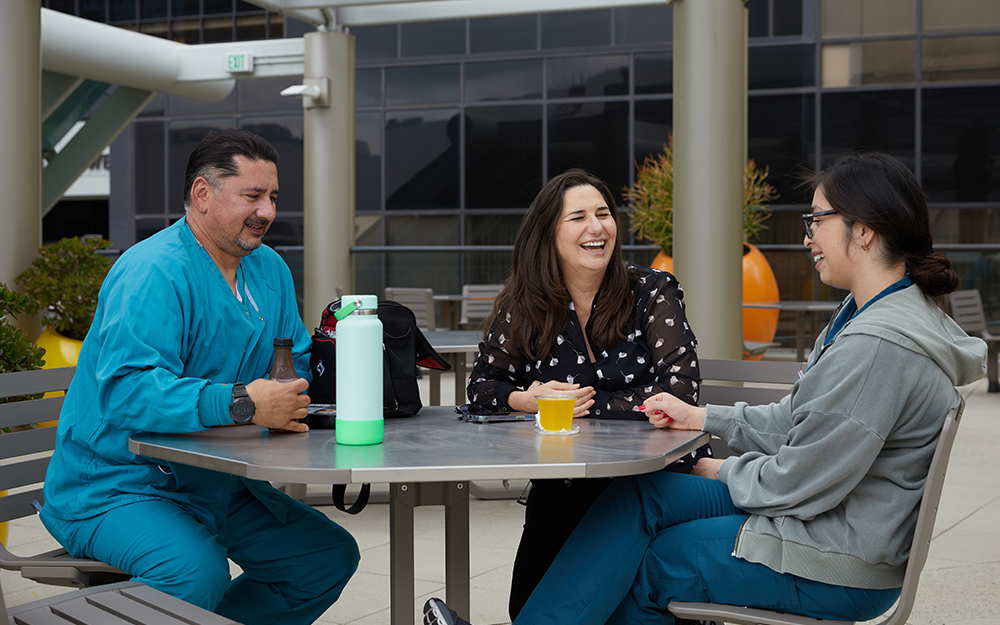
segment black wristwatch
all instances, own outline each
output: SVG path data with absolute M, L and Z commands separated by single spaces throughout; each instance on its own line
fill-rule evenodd
M 230 415 L 234 422 L 238 424 L 246 424 L 251 423 L 255 414 L 255 406 L 252 400 L 249 396 L 243 383 L 236 383 L 233 387 L 233 397 L 229 409 Z

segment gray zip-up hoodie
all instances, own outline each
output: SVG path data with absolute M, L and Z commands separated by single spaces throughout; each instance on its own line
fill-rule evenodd
M 737 455 L 724 461 L 717 478 L 727 484 L 736 505 L 751 515 L 739 532 L 733 555 L 781 572 L 840 586 L 881 589 L 901 587 L 927 471 L 945 416 L 960 400 L 956 387 L 970 383 L 984 376 L 986 343 L 968 336 L 914 285 L 881 298 L 848 323 L 825 350 L 821 348 L 830 326 L 820 335 L 809 360 L 811 367 L 781 402 L 762 406 L 709 406 L 704 429 L 724 439 Z

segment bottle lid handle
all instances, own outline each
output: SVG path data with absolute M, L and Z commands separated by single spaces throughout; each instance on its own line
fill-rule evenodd
M 359 299 L 355 299 L 354 301 L 344 306 L 334 313 L 334 316 L 337 321 L 340 321 L 353 312 L 362 305 L 362 301 Z

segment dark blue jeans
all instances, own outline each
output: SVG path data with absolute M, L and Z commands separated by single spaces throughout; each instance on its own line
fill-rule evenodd
M 615 479 L 583 518 L 516 619 L 515 624 L 536 625 L 673 624 L 673 618 L 666 609 L 670 601 L 712 602 L 781 610 L 820 618 L 868 620 L 888 610 L 899 596 L 901 589 L 873 590 L 839 587 L 776 572 L 765 566 L 732 556 L 739 528 L 748 515 L 735 507 L 726 485 L 714 480 L 662 471 L 639 476 Z

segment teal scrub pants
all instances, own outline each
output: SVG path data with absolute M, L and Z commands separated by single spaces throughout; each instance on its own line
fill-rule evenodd
M 773 609 L 826 619 L 869 620 L 885 612 L 899 596 L 901 589 L 871 590 L 835 586 L 776 572 L 763 565 L 749 562 L 732 556 L 739 528 L 748 515 L 735 507 L 725 483 L 700 477 L 661 471 L 639 476 L 615 479 L 589 509 L 515 620 L 513 625 L 672 625 L 674 621 L 666 606 L 672 601 L 709 602 Z
M 98 559 L 132 574 L 135 580 L 246 625 L 312 623 L 336 601 L 359 564 L 360 556 L 354 537 L 323 514 L 302 503 L 294 502 L 283 525 L 245 486 L 231 492 L 227 518 L 218 520 L 218 531 L 214 533 L 192 513 L 176 503 L 158 499 L 124 505 L 90 519 L 66 521 L 41 513 L 45 526 L 73 556 Z M 227 557 L 241 567 L 244 573 L 232 580 Z

